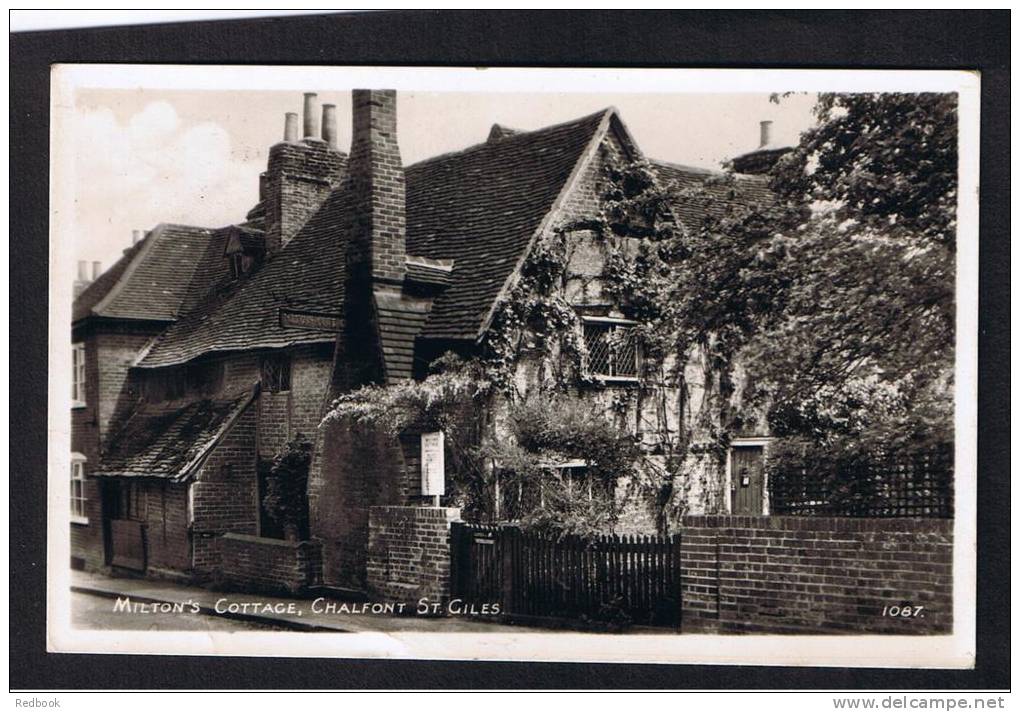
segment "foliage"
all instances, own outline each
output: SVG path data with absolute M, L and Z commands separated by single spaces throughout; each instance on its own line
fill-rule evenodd
M 307 481 L 313 446 L 311 442 L 301 434 L 297 434 L 293 440 L 289 441 L 273 459 L 269 465 L 266 480 L 266 489 L 262 502 L 265 513 L 286 531 L 291 532 L 294 538 L 302 539 L 308 538 L 309 516 L 307 494 Z
M 749 317 L 758 321 L 757 333 L 746 353 L 748 366 L 758 378 L 761 398 L 770 404 L 770 422 L 778 435 L 802 435 L 817 441 L 844 441 L 850 436 L 879 444 L 891 438 L 951 438 L 951 382 L 954 354 L 954 296 L 956 205 L 956 96 L 949 94 L 829 94 L 820 96 L 816 110 L 819 124 L 804 134 L 798 147 L 776 165 L 770 180 L 778 205 L 807 214 L 794 231 L 777 224 L 774 237 L 762 240 L 758 249 L 769 258 L 768 276 L 755 269 L 744 279 L 772 280 L 775 298 Z

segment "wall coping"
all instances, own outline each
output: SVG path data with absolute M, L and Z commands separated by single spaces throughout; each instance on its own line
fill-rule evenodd
M 223 539 L 234 540 L 257 545 L 274 546 L 283 548 L 296 549 L 304 545 L 313 545 L 317 543 L 311 540 L 293 541 L 235 533 L 225 533 L 220 537 Z
M 731 515 L 687 515 L 682 518 L 681 529 L 694 528 L 780 530 L 786 531 L 889 532 L 914 532 L 922 530 L 952 533 L 955 520 L 949 519 L 921 518 L 865 518 L 797 516 L 753 516 Z
M 456 507 L 403 506 L 383 505 L 370 506 L 370 517 L 377 515 L 397 515 L 410 516 L 424 520 L 430 519 L 448 521 L 459 521 L 461 509 Z

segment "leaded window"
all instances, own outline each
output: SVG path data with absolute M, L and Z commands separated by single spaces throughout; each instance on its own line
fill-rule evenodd
M 634 324 L 585 320 L 584 326 L 584 337 L 587 355 L 586 368 L 588 375 L 605 378 L 638 378 L 639 351 Z

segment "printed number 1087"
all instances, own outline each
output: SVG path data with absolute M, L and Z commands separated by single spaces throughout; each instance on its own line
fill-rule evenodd
M 888 617 L 915 618 L 924 617 L 924 606 L 885 606 L 881 615 Z

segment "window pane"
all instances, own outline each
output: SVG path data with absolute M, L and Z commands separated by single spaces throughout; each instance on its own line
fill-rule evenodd
M 585 344 L 587 352 L 587 369 L 590 374 L 597 375 L 610 375 L 610 353 L 608 341 L 608 326 L 600 324 L 584 324 L 584 330 Z
M 633 327 L 616 327 L 614 337 L 614 354 L 613 363 L 616 376 L 637 376 L 637 352 L 635 335 Z

